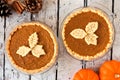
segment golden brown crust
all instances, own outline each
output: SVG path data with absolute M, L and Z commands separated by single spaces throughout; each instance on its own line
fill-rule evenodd
M 39 22 L 27 22 L 29 23 L 24 23 L 20 25 L 16 26 L 16 27 L 11 33 L 6 43 L 6 49 L 8 57 L 12 65 L 16 68 L 23 72 L 30 74 L 32 74 L 45 71 L 46 70 L 52 66 L 55 62 L 58 54 L 58 47 L 57 41 L 54 34 L 53 36 L 54 33 L 50 30 L 52 29 L 49 28 L 45 25 Z M 10 45 L 11 36 L 15 33 L 14 32 L 18 31 L 16 30 L 23 28 L 20 26 L 29 25 L 34 25 L 32 24 L 41 25 L 42 28 L 49 32 L 50 35 L 53 40 L 54 46 L 54 54 L 50 62 L 45 66 L 39 69 L 29 70 L 23 68 L 19 66 L 15 63 L 13 59 L 10 55 L 9 46 L 10 48 L 9 44 Z
M 109 19 L 107 15 L 100 10 L 95 8 L 87 7 L 86 8 L 80 9 L 79 9 L 75 11 L 66 18 L 63 24 L 62 32 L 62 36 L 63 42 L 66 48 L 70 55 L 71 55 L 77 59 L 82 60 L 90 60 L 95 59 L 104 55 L 105 55 L 105 54 L 109 49 L 111 46 L 113 42 L 114 35 L 114 31 L 113 26 Z M 105 49 L 102 51 L 93 56 L 82 56 L 71 50 L 68 46 L 65 40 L 65 29 L 66 25 L 71 19 L 73 17 L 78 14 L 82 13 L 83 12 L 87 12 L 90 11 L 96 13 L 100 16 L 104 18 L 108 25 L 110 34 L 110 40 Z

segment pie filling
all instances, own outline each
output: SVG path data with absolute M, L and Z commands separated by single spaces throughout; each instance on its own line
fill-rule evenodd
M 14 59 L 12 60 L 16 63 L 15 64 L 25 69 L 29 70 L 40 69 L 42 67 L 43 67 L 48 64 L 51 60 L 54 54 L 54 44 L 52 39 L 48 31 L 44 29 L 39 25 L 34 25 L 36 24 L 32 25 L 22 26 L 23 27 L 19 29 L 15 32 L 14 33 L 11 37 L 10 46 L 9 44 L 10 48 L 9 46 L 10 56 Z M 46 54 L 44 55 L 39 56 L 41 57 L 36 57 L 32 55 L 31 50 L 26 56 L 22 57 L 21 55 L 17 54 L 16 53 L 19 48 L 19 47 L 25 45 L 23 46 L 29 47 L 29 44 L 28 39 L 31 34 L 35 33 L 36 32 L 38 37 L 38 41 L 37 45 L 41 45 L 44 47 L 42 47 L 44 50 Z
M 96 13 L 90 11 L 88 12 L 83 12 L 77 15 L 76 15 L 70 19 L 70 21 L 66 24 L 65 29 L 65 34 L 64 32 L 65 39 L 66 40 L 64 40 L 69 48 L 73 51 L 81 56 L 93 56 L 102 51 L 105 49 L 107 45 L 110 41 L 110 34 L 109 30 L 108 25 L 104 18 L 100 16 Z M 81 29 L 85 31 L 85 29 L 86 25 L 90 22 L 98 22 L 98 29 L 93 33 L 96 34 L 98 36 L 97 41 L 97 45 L 91 45 L 93 44 L 88 45 L 85 41 L 85 39 L 77 39 L 73 37 L 72 37 L 70 33 L 74 30 L 77 29 Z

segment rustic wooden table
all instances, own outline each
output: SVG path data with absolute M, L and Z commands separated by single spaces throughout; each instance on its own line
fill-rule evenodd
M 96 72 L 98 71 L 100 66 L 104 61 L 113 59 L 118 60 L 120 60 L 120 9 L 119 4 L 120 6 L 120 0 L 43 0 L 43 7 L 41 11 L 37 14 L 31 14 L 27 12 L 25 12 L 21 15 L 18 14 L 14 12 L 13 13 L 9 18 L 0 18 L 0 80 L 71 80 L 72 77 L 75 72 L 80 69 L 85 68 L 90 68 L 96 71 Z M 60 26 L 63 20 L 68 13 L 77 8 L 82 7 L 91 6 L 94 4 L 98 4 L 102 5 L 100 6 L 107 9 L 105 10 L 109 10 L 109 13 L 111 13 L 112 21 L 114 25 L 115 31 L 115 38 L 113 46 L 111 50 L 104 56 L 103 57 L 93 61 L 88 62 L 82 61 L 77 60 L 73 58 L 69 55 L 68 54 L 63 46 L 59 36 L 60 34 L 59 30 L 61 26 Z M 29 75 L 24 74 L 18 71 L 12 67 L 7 58 L 5 50 L 5 41 L 8 36 L 10 32 L 14 27 L 15 25 L 20 23 L 25 22 L 31 21 L 32 20 L 40 21 L 50 26 L 54 32 L 55 33 L 56 33 L 60 47 L 59 51 L 59 55 L 58 59 L 56 63 L 50 70 L 46 72 L 41 74 Z

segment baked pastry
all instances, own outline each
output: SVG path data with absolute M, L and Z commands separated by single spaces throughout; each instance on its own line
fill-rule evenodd
M 68 52 L 71 55 L 76 58 L 80 60 L 90 60 L 95 59 L 104 55 L 108 50 L 113 42 L 113 38 L 114 32 L 112 23 L 110 21 L 108 16 L 102 11 L 96 8 L 88 7 L 80 9 L 74 11 L 69 15 L 66 18 L 63 23 L 62 28 L 62 39 L 65 46 Z
M 29 23 L 24 23 L 19 25 L 11 32 L 10 36 L 7 41 L 6 48 L 8 56 L 9 59 L 13 66 L 14 66 L 21 71 L 26 73 L 31 74 L 45 71 L 46 70 L 55 63 L 56 58 L 58 54 L 58 46 L 55 35 L 53 33 L 47 26 L 41 23 L 37 22 L 27 22 Z

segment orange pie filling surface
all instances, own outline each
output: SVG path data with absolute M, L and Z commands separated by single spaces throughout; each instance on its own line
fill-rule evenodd
M 104 18 L 99 15 L 96 13 L 89 11 L 87 12 L 83 12 L 76 15 L 69 20 L 69 21 L 65 26 L 64 31 L 65 29 L 64 34 L 65 38 L 64 40 L 69 48 L 73 51 L 81 56 L 93 56 L 102 51 L 106 48 L 107 45 L 110 41 L 110 33 L 108 25 Z M 89 44 L 89 45 L 86 43 L 84 38 L 82 39 L 77 39 L 72 36 L 71 37 L 71 32 L 76 29 L 83 29 L 81 30 L 85 31 L 86 25 L 90 23 L 91 22 L 97 22 L 98 24 L 98 28 L 94 33 L 97 37 L 96 36 L 97 44 L 95 45 Z M 83 33 L 86 35 L 87 35 L 87 33 Z
M 21 26 L 23 27 L 19 29 L 19 27 L 14 33 L 11 37 L 10 43 L 9 46 L 10 46 L 9 49 L 9 53 L 10 55 L 13 59 L 16 65 L 17 65 L 25 69 L 29 70 L 40 69 L 40 68 L 45 66 L 46 65 L 50 62 L 54 54 L 54 44 L 52 39 L 50 35 L 47 30 L 43 29 L 40 25 L 27 25 L 29 26 L 23 25 L 25 26 Z M 42 56 L 37 57 L 32 54 L 32 50 L 33 50 L 32 48 L 30 52 L 29 50 L 29 52 L 26 56 L 22 56 L 16 53 L 19 48 L 24 45 L 25 46 L 29 48 L 30 47 L 28 39 L 30 35 L 34 34 L 32 33 L 36 33 L 38 38 L 37 46 L 38 45 L 42 45 L 43 50 L 44 48 L 45 55 L 40 55 Z

